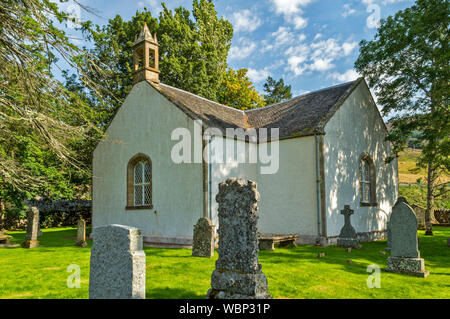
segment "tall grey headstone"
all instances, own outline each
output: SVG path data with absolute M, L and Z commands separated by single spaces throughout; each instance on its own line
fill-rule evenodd
M 212 257 L 214 254 L 214 227 L 210 219 L 202 216 L 194 227 L 193 237 L 193 241 L 192 256 L 199 257 Z
M 75 244 L 77 246 L 83 247 L 84 248 L 88 247 L 88 245 L 86 241 L 86 221 L 83 219 L 79 219 L 77 225 L 77 240 Z
M 30 207 L 30 208 L 27 212 L 27 233 L 26 231 L 25 241 L 22 242 L 22 247 L 25 248 L 34 248 L 39 247 L 39 242 L 37 239 L 38 235 L 39 221 L 39 210 L 35 207 Z
M 351 215 L 354 214 L 354 210 L 350 209 L 350 205 L 344 205 L 344 209 L 340 211 L 343 216 L 344 214 L 344 225 L 341 230 L 338 238 L 337 241 L 338 246 L 347 247 L 355 247 L 359 245 L 359 242 L 357 234 L 355 230 L 351 224 Z
M 404 202 L 400 202 L 394 206 L 390 219 L 391 237 L 391 255 L 388 259 L 388 267 L 385 271 L 405 273 L 426 277 L 430 272 L 425 271 L 424 260 L 420 257 L 420 253 L 418 248 L 417 225 L 418 224 L 416 215 L 410 206 Z
M 137 228 L 126 226 L 113 224 L 94 228 L 93 232 L 95 235 L 91 252 L 90 264 L 89 295 L 90 299 L 145 299 L 146 257 L 142 248 L 143 242 L 141 231 Z
M 215 198 L 218 204 L 219 227 L 218 232 L 219 236 L 218 259 L 211 278 L 211 288 L 207 294 L 207 298 L 214 299 L 255 299 L 272 298 L 267 292 L 268 288 L 267 279 L 258 260 L 258 233 L 257 229 L 258 211 L 257 202 L 261 199 L 255 182 L 241 179 L 231 178 L 219 184 L 219 191 Z
M 391 233 L 390 223 L 390 219 L 395 208 L 395 207 L 401 203 L 405 203 L 409 205 L 409 204 L 405 197 L 401 196 L 397 198 L 397 200 L 392 209 L 392 213 L 387 222 L 387 245 L 386 250 L 389 251 L 390 251 L 392 246 L 391 241 L 392 238 Z

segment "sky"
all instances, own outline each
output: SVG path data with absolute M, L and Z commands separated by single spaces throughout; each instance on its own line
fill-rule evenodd
M 364 40 L 372 40 L 376 32 L 376 28 L 380 20 L 413 5 L 414 0 L 262 0 L 258 1 L 240 0 L 213 0 L 219 17 L 224 17 L 232 23 L 234 31 L 231 48 L 229 52 L 228 65 L 234 69 L 246 68 L 250 78 L 259 92 L 263 94 L 263 84 L 269 75 L 276 79 L 283 78 L 284 82 L 292 86 L 293 97 L 312 91 L 353 80 L 359 76 L 353 67 L 359 53 L 359 41 Z M 162 9 L 159 0 L 78 0 L 83 4 L 98 11 L 98 17 L 78 9 L 69 1 L 60 7 L 73 14 L 83 21 L 90 20 L 99 25 L 107 24 L 108 20 L 118 15 L 127 20 L 145 7 L 156 17 Z M 167 7 L 171 9 L 181 6 L 192 10 L 192 0 L 165 0 Z M 69 25 L 67 30 L 68 34 L 75 33 Z

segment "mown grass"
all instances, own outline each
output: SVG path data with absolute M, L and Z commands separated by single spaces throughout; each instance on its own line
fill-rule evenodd
M 387 255 L 382 254 L 386 245 L 385 241 L 363 243 L 362 249 L 347 253 L 343 248 L 333 247 L 300 246 L 260 252 L 260 262 L 268 279 L 270 293 L 276 298 L 450 298 L 450 249 L 446 244 L 446 238 L 450 236 L 450 228 L 435 227 L 435 237 L 425 236 L 419 230 L 421 255 L 425 259 L 426 267 L 431 273 L 427 278 L 418 278 L 406 275 L 381 272 L 381 288 L 369 289 L 366 284 L 367 279 L 370 274 L 366 272 L 368 265 L 375 264 L 382 268 L 386 267 Z M 0 298 L 88 298 L 90 248 L 80 248 L 73 245 L 76 232 L 75 228 L 55 228 L 44 230 L 39 248 L 32 249 L 14 248 L 0 248 L 1 269 L 0 274 Z M 211 274 L 215 267 L 216 253 L 214 259 L 191 257 L 191 249 L 166 249 L 145 247 L 147 262 L 147 277 L 146 282 L 147 298 L 204 298 L 209 287 Z M 70 264 L 79 265 L 81 272 L 81 288 L 67 288 L 67 277 L 72 274 L 66 271 Z M 24 232 L 9 232 L 19 244 L 24 238 Z M 325 258 L 317 259 L 317 252 L 325 252 Z

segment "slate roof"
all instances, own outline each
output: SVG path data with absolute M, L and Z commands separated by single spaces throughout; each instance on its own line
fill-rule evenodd
M 228 107 L 193 94 L 161 83 L 157 84 L 149 83 L 167 98 L 194 119 L 201 119 L 205 127 L 216 127 L 225 132 L 225 128 L 269 128 L 279 128 L 279 138 L 286 138 L 311 135 L 315 133 L 321 133 L 324 126 L 350 94 L 364 78 L 360 78 L 354 81 L 308 93 L 283 102 L 260 108 L 243 111 Z

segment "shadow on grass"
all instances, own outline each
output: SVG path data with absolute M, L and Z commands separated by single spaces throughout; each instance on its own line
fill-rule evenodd
M 65 227 L 60 229 L 56 228 L 48 229 L 42 229 L 43 234 L 38 237 L 39 247 L 31 249 L 30 250 L 42 251 L 46 251 L 45 248 L 59 248 L 76 247 L 75 244 L 76 240 L 71 238 L 76 238 L 77 234 L 77 230 L 74 228 L 69 228 Z M 22 231 L 18 232 L 14 231 L 15 232 L 6 232 L 13 237 L 11 242 L 14 244 L 21 244 L 25 240 L 25 236 L 26 232 Z M 92 240 L 87 240 L 89 247 L 92 247 Z M 20 246 L 18 247 L 13 247 L 16 249 L 22 249 Z
M 146 298 L 149 299 L 204 299 L 206 296 L 206 291 L 204 296 L 200 296 L 195 293 L 195 291 L 190 291 L 185 289 L 175 288 L 151 288 L 153 289 L 148 289 L 146 292 Z
M 263 251 L 259 253 L 260 261 L 264 266 L 264 262 L 276 263 L 288 263 L 299 262 L 304 261 L 310 263 L 325 264 L 332 264 L 340 266 L 346 271 L 357 274 L 367 274 L 367 265 L 376 264 L 382 269 L 387 268 L 387 260 L 390 255 L 387 251 L 384 255 L 387 240 L 385 240 L 370 242 L 362 242 L 362 249 L 353 249 L 349 254 L 345 248 L 334 246 L 323 247 L 310 245 L 285 248 L 279 248 L 273 251 Z M 421 257 L 425 259 L 426 269 L 432 264 L 431 268 L 447 268 L 450 257 L 450 250 L 446 245 L 446 239 L 449 235 L 450 228 L 446 227 L 434 227 L 434 236 L 424 236 L 423 231 L 419 231 L 419 249 Z M 431 274 L 440 275 L 450 275 L 450 273 L 435 272 L 431 271 Z M 325 252 L 324 258 L 317 258 L 318 252 Z

